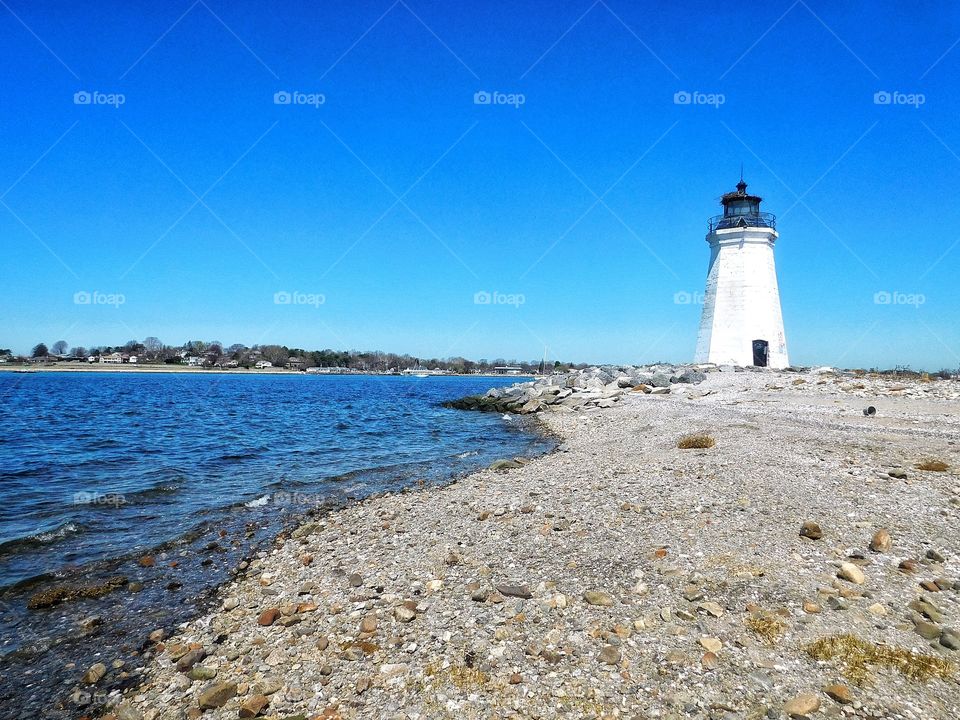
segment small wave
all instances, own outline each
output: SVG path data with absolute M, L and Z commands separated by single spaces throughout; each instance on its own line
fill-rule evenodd
M 254 500 L 244 503 L 245 507 L 259 507 L 264 506 L 268 504 L 270 500 L 271 495 L 264 495 Z
M 31 547 L 37 547 L 51 544 L 70 536 L 81 532 L 85 529 L 80 523 L 68 521 L 52 529 L 13 539 L 0 543 L 0 555 L 8 555 L 13 554 L 19 550 Z
M 246 452 L 242 453 L 235 453 L 225 454 L 219 457 L 217 460 L 234 462 L 253 458 L 257 457 L 257 454 L 252 452 Z
M 464 458 L 475 456 L 479 454 L 479 451 L 473 450 L 475 451 L 468 451 L 460 453 L 455 455 L 456 458 L 461 459 L 466 459 Z

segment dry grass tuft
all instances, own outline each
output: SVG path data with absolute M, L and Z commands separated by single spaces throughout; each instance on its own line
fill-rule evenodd
M 916 653 L 908 649 L 873 643 L 859 638 L 851 634 L 839 634 L 822 638 L 808 645 L 804 649 L 809 656 L 817 660 L 839 660 L 842 665 L 842 671 L 847 677 L 861 685 L 870 677 L 870 665 L 896 669 L 907 678 L 924 681 L 936 678 L 949 679 L 955 674 L 955 667 L 951 662 L 935 656 Z
M 680 449 L 706 449 L 714 447 L 716 443 L 714 438 L 705 434 L 693 434 L 682 437 L 678 442 L 676 446 Z
M 804 384 L 806 384 L 806 380 L 802 378 L 796 378 L 792 383 L 792 385 L 796 386 Z
M 756 614 L 749 617 L 745 622 L 746 627 L 761 638 L 767 645 L 773 645 L 777 643 L 783 634 L 786 628 L 784 621 L 775 615 L 765 614 Z
M 950 466 L 945 462 L 938 460 L 927 460 L 915 466 L 920 470 L 936 472 L 946 472 Z

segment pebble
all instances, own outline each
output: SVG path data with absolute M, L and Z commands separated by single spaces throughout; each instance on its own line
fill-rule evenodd
M 824 536 L 821 528 L 818 523 L 811 521 L 807 521 L 803 523 L 800 532 L 800 536 L 813 540 L 819 540 Z
M 605 645 L 599 654 L 599 660 L 604 663 L 613 665 L 618 663 L 621 658 L 621 653 L 620 649 L 612 645 Z
M 848 686 L 839 684 L 834 684 L 824 687 L 824 692 L 832 699 L 841 704 L 846 705 L 852 703 L 854 700 L 851 690 Z
M 850 562 L 842 562 L 837 574 L 840 578 L 859 585 L 865 583 L 866 578 L 862 570 L 856 565 Z
M 597 590 L 588 590 L 583 595 L 584 599 L 589 605 L 596 606 L 602 606 L 606 607 L 613 606 L 614 602 L 612 596 L 605 592 Z
M 237 684 L 232 682 L 223 682 L 207 686 L 198 696 L 198 705 L 201 710 L 218 708 L 223 706 L 237 694 Z
M 402 623 L 408 623 L 414 620 L 417 616 L 416 612 L 411 608 L 404 606 L 396 607 L 393 612 L 395 618 Z
M 276 607 L 272 607 L 265 610 L 260 614 L 257 621 L 260 626 L 271 626 L 281 615 L 280 609 Z
M 699 641 L 700 645 L 706 650 L 715 654 L 719 653 L 722 647 L 722 643 L 718 638 L 708 637 L 702 637 Z
M 515 597 L 523 599 L 531 599 L 533 596 L 529 588 L 525 585 L 501 584 L 496 586 L 499 593 L 507 597 Z
M 783 708 L 784 712 L 789 715 L 795 717 L 802 717 L 818 711 L 821 704 L 819 697 L 812 693 L 804 693 L 793 698 L 786 703 Z
M 361 620 L 359 628 L 361 633 L 372 633 L 376 631 L 378 624 L 376 616 L 372 615 L 367 615 Z
M 269 698 L 264 695 L 253 695 L 245 700 L 241 705 L 238 714 L 240 718 L 254 718 L 258 716 L 270 702 Z
M 233 610 L 239 606 L 239 599 L 235 597 L 229 597 L 224 600 L 223 605 L 223 609 L 227 611 Z
M 870 542 L 869 547 L 871 551 L 882 553 L 889 552 L 892 547 L 892 539 L 889 532 L 885 529 L 879 529 L 874 535 Z
M 83 682 L 89 684 L 95 684 L 103 678 L 107 671 L 106 664 L 101 663 L 94 664 L 87 670 L 82 679 Z
M 960 651 L 960 631 L 953 628 L 944 629 L 939 639 L 940 644 L 952 651 Z

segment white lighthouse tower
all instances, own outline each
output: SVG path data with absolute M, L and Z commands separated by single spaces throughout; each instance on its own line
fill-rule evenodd
M 789 366 L 774 259 L 774 245 L 778 237 L 775 215 L 760 212 L 761 197 L 746 193 L 747 184 L 741 178 L 736 191 L 722 195 L 723 214 L 710 219 L 707 239 L 711 253 L 695 360 L 704 363 L 765 366 L 780 368 Z

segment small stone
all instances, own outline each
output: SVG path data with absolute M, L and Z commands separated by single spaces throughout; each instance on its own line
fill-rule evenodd
M 187 652 L 177 660 L 176 665 L 177 670 L 181 672 L 188 672 L 199 662 L 205 658 L 207 654 L 205 650 L 201 648 L 196 648 L 190 650 Z
M 702 637 L 699 641 L 700 645 L 706 650 L 714 654 L 719 653 L 722 647 L 722 643 L 718 638 L 706 637 Z
M 883 553 L 888 552 L 892 547 L 892 539 L 889 532 L 885 529 L 879 529 L 874 535 L 869 545 L 871 551 Z
M 944 629 L 939 639 L 940 644 L 952 651 L 960 651 L 960 631 L 952 628 Z
M 816 614 L 822 612 L 822 607 L 818 604 L 814 602 L 810 601 L 804 601 L 802 608 L 805 613 L 812 614 Z
M 889 477 L 897 479 L 907 479 L 908 476 L 905 470 L 897 468 L 889 471 L 888 474 Z
M 862 570 L 856 565 L 850 562 L 842 562 L 837 574 L 840 578 L 859 585 L 865 583 L 866 578 Z
M 804 693 L 793 698 L 786 703 L 783 708 L 784 712 L 789 715 L 795 717 L 802 717 L 813 713 L 819 710 L 821 702 L 818 696 L 812 693 Z
M 605 645 L 599 654 L 598 659 L 605 664 L 615 665 L 620 661 L 621 655 L 620 649 L 612 645 Z
M 713 617 L 718 618 L 722 616 L 725 612 L 722 606 L 715 602 L 709 601 L 699 603 L 698 608 L 705 611 Z
M 886 607 L 881 603 L 877 602 L 867 608 L 870 613 L 877 616 L 885 616 L 887 613 Z
M 514 685 L 522 683 L 522 676 L 518 673 L 511 673 L 509 680 L 509 684 Z
M 83 682 L 89 684 L 95 684 L 105 676 L 107 669 L 104 663 L 96 663 L 90 667 L 84 675 L 82 679 Z
M 929 592 L 939 592 L 940 590 L 939 586 L 935 582 L 928 580 L 924 580 L 919 583 L 920 587 Z
M 163 628 L 154 630 L 149 634 L 148 638 L 151 642 L 156 643 L 163 641 L 166 636 L 166 632 Z
M 830 698 L 839 703 L 845 705 L 852 703 L 854 700 L 852 693 L 849 687 L 841 684 L 834 684 L 824 687 L 824 691 Z
M 217 669 L 200 666 L 196 666 L 191 669 L 187 675 L 191 680 L 198 681 L 211 680 L 217 676 Z
M 229 597 L 224 600 L 223 605 L 223 610 L 228 611 L 233 610 L 239 606 L 239 599 L 235 597 Z
M 486 602 L 489 596 L 489 590 L 482 588 L 478 588 L 471 593 L 471 600 L 475 602 Z
M 210 685 L 201 692 L 198 698 L 198 705 L 200 709 L 213 709 L 221 707 L 226 704 L 229 700 L 236 696 L 237 688 L 237 684 L 230 682 L 223 682 Z
M 378 625 L 377 618 L 373 615 L 367 615 L 361 620 L 359 628 L 361 633 L 372 633 L 376 631 Z
M 254 718 L 260 714 L 269 703 L 269 698 L 264 695 L 253 695 L 245 700 L 241 705 L 238 713 L 240 718 Z
M 800 532 L 800 536 L 813 540 L 819 540 L 824 536 L 821 527 L 816 522 L 810 521 L 803 522 Z
M 595 606 L 601 606 L 608 607 L 614 604 L 613 598 L 607 593 L 597 590 L 587 590 L 584 594 L 584 600 L 589 604 Z
M 138 562 L 140 566 L 146 568 L 155 566 L 155 561 L 154 557 L 148 555 L 140 558 Z
M 405 606 L 400 606 L 395 608 L 393 613 L 395 618 L 402 623 L 408 623 L 414 620 L 417 616 L 414 610 Z
M 937 625 L 933 623 L 921 620 L 916 620 L 914 623 L 914 631 L 919 635 L 925 639 L 931 640 L 939 638 L 941 635 L 941 628 Z
M 912 559 L 905 559 L 900 562 L 898 566 L 899 570 L 904 573 L 911 574 L 916 573 L 918 569 L 918 564 L 916 560 Z
M 434 579 L 427 582 L 426 587 L 427 591 L 433 593 L 438 592 L 443 589 L 443 581 L 438 579 Z
M 926 558 L 938 563 L 942 563 L 945 562 L 945 558 L 938 550 L 931 548 L 926 551 Z
M 532 598 L 532 594 L 529 588 L 525 585 L 502 584 L 497 586 L 497 590 L 503 595 L 509 597 L 516 597 L 524 599 L 528 599 Z
M 303 554 L 300 559 L 302 566 L 309 566 L 313 563 L 314 557 L 310 554 Z
M 258 624 L 262 626 L 271 626 L 281 616 L 280 609 L 276 607 L 265 609 L 258 617 Z
M 708 670 L 714 670 L 719 664 L 719 658 L 715 653 L 708 651 L 701 657 L 701 663 L 704 668 Z
M 348 576 L 348 583 L 350 587 L 360 587 L 363 583 L 362 577 L 358 573 L 353 573 Z

